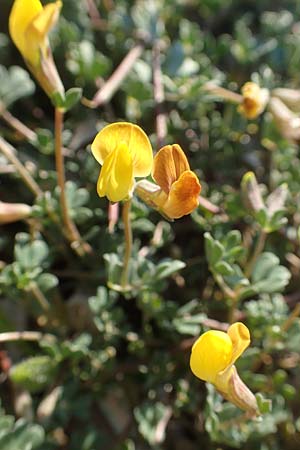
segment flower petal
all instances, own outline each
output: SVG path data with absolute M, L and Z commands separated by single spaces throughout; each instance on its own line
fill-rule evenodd
M 55 1 L 57 2 L 47 4 L 33 20 L 28 30 L 28 34 L 31 29 L 35 31 L 37 37 L 40 41 L 44 40 L 50 31 L 55 25 L 59 17 L 60 10 L 62 6 L 62 1 Z
M 28 43 L 25 37 L 26 30 L 33 20 L 43 9 L 41 2 L 38 0 L 15 0 L 9 16 L 9 31 L 12 39 L 15 44 L 25 59 L 32 60 L 36 60 L 36 55 L 27 52 L 28 47 Z
M 224 370 L 229 366 L 232 359 L 232 342 L 228 334 L 224 332 L 216 330 L 211 330 L 206 332 L 200 336 L 193 346 L 190 361 L 190 367 L 195 376 L 205 381 L 214 382 L 218 374 Z
M 132 157 L 133 171 L 133 176 L 137 176 L 140 177 L 149 175 L 151 171 L 153 160 L 152 148 L 149 140 L 147 136 L 139 126 L 125 122 L 117 122 L 104 127 L 97 135 L 94 140 L 91 147 L 93 155 L 98 162 L 102 164 L 106 157 L 112 152 L 121 144 L 125 144 Z
M 170 190 L 173 183 L 179 179 L 180 175 L 184 172 L 189 170 L 190 168 L 188 161 L 185 154 L 181 148 L 178 144 L 163 146 L 154 157 L 153 166 L 152 176 L 158 185 L 162 188 L 164 192 L 169 193 Z
M 199 204 L 199 195 L 201 190 L 201 186 L 197 176 L 194 172 L 188 170 L 182 174 L 176 182 L 172 184 L 170 192 L 167 200 L 165 204 L 161 207 L 162 211 L 165 215 L 171 219 L 176 219 L 191 213 Z
M 232 358 L 230 364 L 234 364 L 236 360 L 237 360 L 250 344 L 250 335 L 249 330 L 244 324 L 240 322 L 236 322 L 230 326 L 227 332 L 232 342 L 233 347 Z
M 133 178 L 133 172 L 132 157 L 126 145 L 125 144 L 121 144 L 105 158 L 98 180 L 97 187 L 97 192 L 100 197 L 107 196 L 110 201 L 115 202 L 123 200 L 130 195 L 130 192 L 133 186 L 134 179 Z
M 243 100 L 242 104 L 238 107 L 238 111 L 243 114 L 246 118 L 250 119 L 254 119 L 263 112 L 269 99 L 269 91 L 266 89 L 261 89 L 256 83 L 252 82 L 246 82 L 242 88 Z

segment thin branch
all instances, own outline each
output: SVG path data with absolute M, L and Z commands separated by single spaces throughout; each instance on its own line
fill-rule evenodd
M 2 106 L 2 108 L 0 108 L 0 116 L 4 119 L 6 123 L 18 132 L 21 136 L 25 138 L 29 141 L 32 142 L 36 141 L 37 137 L 36 133 L 29 128 L 18 119 L 14 116 L 6 109 Z
M 85 0 L 87 11 L 90 17 L 92 26 L 96 29 L 100 30 L 104 28 L 105 23 L 101 18 L 100 14 L 94 0 Z
M 16 332 L 18 331 L 11 331 L 13 332 L 8 332 L 0 333 L 0 343 L 23 340 L 24 341 L 47 341 L 52 343 L 56 341 L 57 340 L 55 336 L 50 334 L 44 334 L 40 332 L 28 331 Z
M 161 69 L 161 61 L 160 42 L 157 40 L 154 45 L 152 53 L 153 75 L 153 92 L 156 109 L 156 125 L 157 145 L 158 149 L 164 145 L 167 134 L 167 119 L 164 110 L 163 106 L 165 99 L 164 91 L 163 80 Z
M 110 77 L 105 83 L 97 92 L 91 101 L 85 100 L 82 102 L 91 108 L 95 108 L 104 104 L 108 102 L 119 88 L 124 80 L 128 75 L 137 59 L 140 57 L 144 49 L 144 43 L 140 42 L 133 47 L 128 53 Z
M 49 313 L 50 309 L 50 305 L 47 299 L 44 295 L 43 293 L 35 282 L 31 282 L 33 283 L 30 283 L 28 290 L 34 297 L 40 305 L 43 310 L 45 313 Z
M 296 319 L 300 314 L 300 302 L 298 303 L 297 303 L 294 309 L 288 318 L 283 324 L 282 327 L 281 326 L 282 331 L 287 331 L 294 322 Z
M 5 140 L 0 136 L 0 150 L 5 157 L 7 158 L 10 163 L 12 163 L 25 183 L 28 187 L 33 193 L 37 198 L 43 195 L 42 191 L 31 175 L 25 167 L 16 156 L 16 149 L 12 146 Z

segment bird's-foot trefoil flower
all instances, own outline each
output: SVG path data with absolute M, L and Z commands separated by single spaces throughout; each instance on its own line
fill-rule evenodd
M 117 122 L 104 127 L 97 135 L 92 144 L 91 149 L 94 157 L 102 166 L 97 185 L 97 192 L 100 197 L 106 196 L 110 201 L 115 202 L 129 199 L 132 195 L 135 177 L 145 177 L 149 175 L 151 171 L 153 162 L 153 154 L 151 144 L 147 136 L 139 126 L 125 122 Z
M 234 365 L 237 360 L 250 344 L 250 334 L 248 328 L 242 323 L 238 322 L 231 325 L 226 333 L 222 331 L 214 330 L 208 331 L 201 335 L 193 345 L 190 360 L 190 367 L 195 376 L 205 381 L 212 383 L 223 397 L 241 409 L 246 411 L 253 416 L 259 414 L 258 406 L 255 396 L 243 382 L 240 378 Z
M 259 85 L 253 82 L 248 82 L 243 85 L 241 90 L 243 98 L 241 103 L 238 108 L 238 111 L 242 114 L 248 119 L 254 119 L 260 115 L 265 109 L 269 99 L 269 93 L 268 89 L 260 88 Z
M 163 146 L 154 157 L 153 165 L 152 176 L 156 184 L 143 180 L 137 184 L 135 192 L 148 204 L 159 211 L 162 215 L 169 219 L 176 219 L 191 213 L 199 205 L 199 196 L 201 189 L 200 183 L 196 174 L 190 170 L 188 161 L 181 147 L 177 144 Z
M 9 31 L 13 41 L 22 55 L 29 69 L 37 80 L 48 96 L 51 98 L 57 93 L 64 96 L 64 88 L 54 63 L 48 37 L 49 32 L 57 22 L 62 4 L 61 0 L 43 6 L 39 0 L 15 0 L 9 18 Z

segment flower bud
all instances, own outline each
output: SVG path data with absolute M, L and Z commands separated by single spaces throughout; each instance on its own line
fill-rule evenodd
M 9 203 L 1 202 L 0 200 L 0 224 L 5 224 L 21 220 L 31 215 L 32 209 L 29 205 L 18 203 Z

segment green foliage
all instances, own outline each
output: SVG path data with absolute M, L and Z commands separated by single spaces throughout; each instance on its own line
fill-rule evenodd
M 17 149 L 13 154 L 43 191 L 35 197 L 14 162 L 6 160 L 0 139 L 0 202 L 32 205 L 32 215 L 25 220 L 0 226 L 0 395 L 7 414 L 0 410 L 0 450 L 95 450 L 99 448 L 111 450 L 211 450 L 239 448 L 245 450 L 296 450 L 300 434 L 299 368 L 300 190 L 299 136 L 289 137 L 286 132 L 299 133 L 300 10 L 298 0 L 249 2 L 235 0 L 85 1 L 64 0 L 59 22 L 50 35 L 54 59 L 67 93 L 54 95 L 52 102 L 64 112 L 63 151 L 65 166 L 65 190 L 68 212 L 91 251 L 80 254 L 80 239 L 72 240 L 65 224 L 55 163 L 55 132 L 52 104 L 33 80 L 6 31 L 12 1 L 1 0 L 0 135 Z M 180 144 L 202 185 L 200 207 L 191 214 L 171 223 L 134 196 L 130 215 L 134 244 L 129 259 L 127 284 L 122 282 L 125 249 L 122 204 L 113 206 L 97 195 L 96 186 L 100 168 L 89 150 L 97 131 L 115 121 L 129 121 L 139 124 L 149 137 L 156 152 L 161 144 Z M 241 378 L 255 394 L 262 416 L 252 419 L 220 396 L 212 385 L 192 376 L 189 366 L 190 349 L 198 335 L 210 329 L 224 330 L 232 321 L 242 321 L 250 330 L 251 344 L 235 364 Z M 281 126 L 268 109 L 252 121 L 239 114 L 237 104 L 208 89 L 210 83 L 239 94 L 243 83 L 252 80 L 271 92 L 279 87 L 293 89 L 290 121 L 285 118 Z M 101 87 L 110 90 L 109 101 L 92 110 L 90 101 Z M 133 47 L 140 54 L 122 79 L 122 62 Z M 166 136 L 161 136 L 160 117 L 166 117 Z
M 27 71 L 20 67 L 16 66 L 12 66 L 8 69 L 0 64 L 0 77 L 1 81 L 0 92 L 0 105 L 3 104 L 3 106 L 8 107 L 18 100 L 24 97 L 29 96 L 33 94 L 35 90 L 35 86 L 29 75 Z
M 47 356 L 36 356 L 27 359 L 11 367 L 10 377 L 15 384 L 27 390 L 32 393 L 38 392 L 43 390 L 52 383 L 57 372 L 57 363 L 54 359 Z
M 43 428 L 39 425 L 26 423 L 23 419 L 18 419 L 16 422 L 14 417 L 9 415 L 5 415 L 4 411 L 1 407 L 0 412 L 0 441 L 1 449 L 6 450 L 30 450 L 37 449 L 44 441 L 44 432 Z

